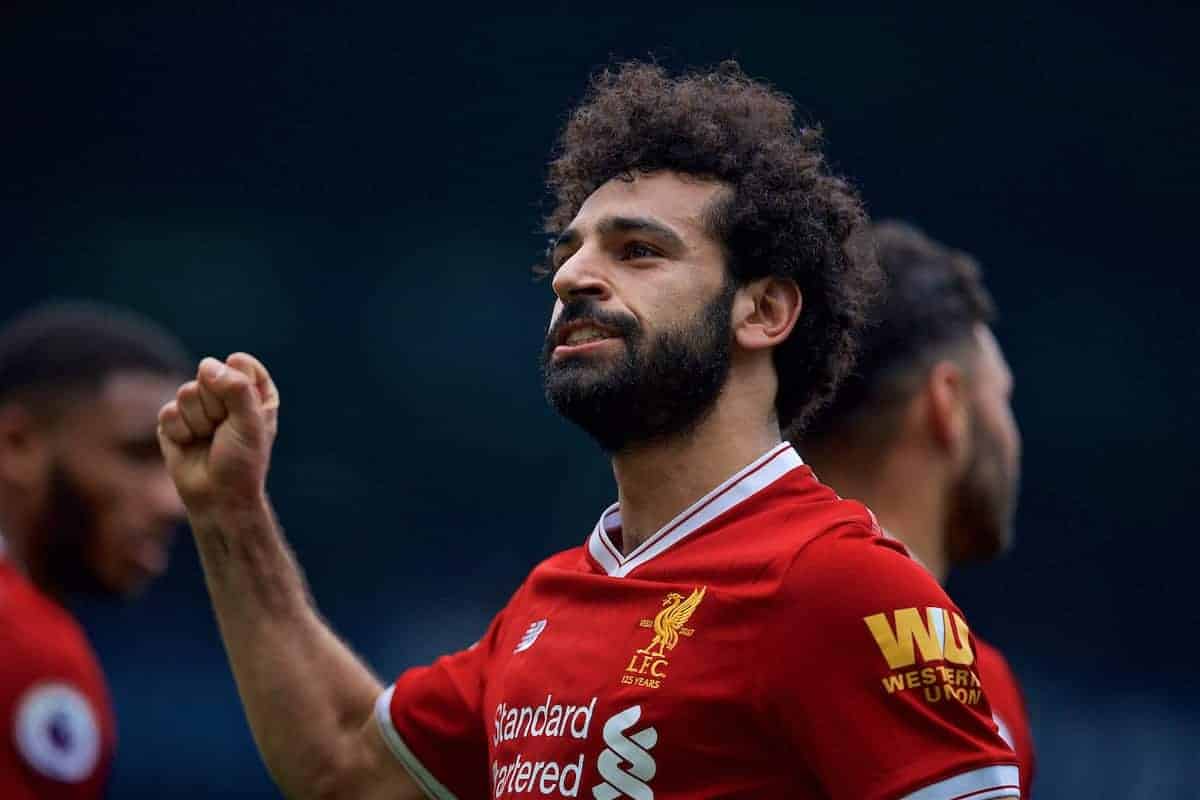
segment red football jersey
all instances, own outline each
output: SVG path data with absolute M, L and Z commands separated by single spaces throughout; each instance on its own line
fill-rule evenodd
M 103 796 L 115 745 L 115 721 L 102 672 L 81 628 L 63 608 L 38 591 L 14 566 L 0 555 L 0 714 L 5 742 L 0 750 L 0 796 L 7 800 L 90 800 Z
M 607 508 L 584 547 L 566 551 L 537 566 L 474 647 L 404 673 L 377 703 L 376 717 L 390 747 L 432 798 L 584 797 L 592 800 L 731 798 L 883 800 L 989 800 L 1018 794 L 1018 771 L 1012 751 L 997 734 L 974 664 L 974 642 L 961 614 L 927 572 L 879 533 L 868 510 L 821 485 L 791 447 L 783 443 L 731 477 L 627 555 L 621 553 L 619 507 Z
M 977 637 L 976 642 L 976 658 L 978 672 L 993 711 L 993 717 L 1000 735 L 1014 751 L 1019 762 L 1021 793 L 1023 800 L 1031 798 L 1036 762 L 1033 740 L 1023 693 L 1018 682 L 1007 661 L 998 649 Z M 922 563 L 914 554 L 888 531 L 883 531 L 884 535 L 898 542 L 916 563 Z
M 1007 661 L 1000 651 L 981 639 L 977 639 L 977 660 L 979 673 L 993 711 L 993 715 L 1001 736 L 1014 749 L 1019 762 L 1022 797 L 1026 800 L 1031 797 L 1036 764 L 1032 735 L 1023 694 L 1019 684 Z

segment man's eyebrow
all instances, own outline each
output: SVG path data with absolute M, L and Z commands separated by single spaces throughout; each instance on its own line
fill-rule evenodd
M 616 233 L 644 233 L 653 235 L 663 240 L 670 246 L 681 249 L 685 248 L 685 244 L 679 235 L 669 227 L 651 218 L 637 217 L 614 216 L 602 219 L 596 226 L 598 234 L 605 235 Z M 582 235 L 573 227 L 562 232 L 551 242 L 550 249 L 554 250 L 563 247 L 577 245 Z
M 124 445 L 138 445 L 148 443 L 153 443 L 157 444 L 157 436 L 154 428 L 147 431 L 137 430 L 122 431 L 115 433 L 115 440 Z
M 152 455 L 159 447 L 156 434 L 144 434 L 140 434 L 118 436 L 114 445 L 125 453 L 142 454 Z
M 685 249 L 685 244 L 679 235 L 669 227 L 654 219 L 645 217 L 628 217 L 618 216 L 604 218 L 597 226 L 598 233 L 607 234 L 615 232 L 626 233 L 646 233 L 657 237 L 664 241 L 668 246 L 679 249 Z

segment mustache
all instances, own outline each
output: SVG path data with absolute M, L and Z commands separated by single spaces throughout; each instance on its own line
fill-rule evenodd
M 638 323 L 631 315 L 621 314 L 602 310 L 594 300 L 584 299 L 564 304 L 562 312 L 547 334 L 546 341 L 548 347 L 552 347 L 563 327 L 572 323 L 582 321 L 592 322 L 612 330 L 622 338 L 634 338 L 640 331 Z

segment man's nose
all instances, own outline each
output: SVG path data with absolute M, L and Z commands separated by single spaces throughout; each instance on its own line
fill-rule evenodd
M 155 516 L 173 522 L 180 522 L 186 516 L 186 509 L 172 479 L 164 466 L 147 485 L 149 505 Z
M 552 282 L 553 291 L 560 300 L 565 303 L 584 297 L 600 300 L 608 299 L 612 293 L 607 278 L 607 270 L 603 254 L 597 252 L 592 248 L 585 246 L 574 253 L 556 270 Z

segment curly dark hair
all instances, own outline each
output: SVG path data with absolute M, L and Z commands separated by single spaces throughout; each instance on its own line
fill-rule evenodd
M 747 77 L 735 61 L 723 62 L 714 71 L 671 77 L 658 65 L 632 61 L 604 69 L 593 77 L 587 96 L 569 117 L 546 181 L 556 203 L 544 224 L 552 236 L 565 229 L 589 195 L 609 180 L 665 169 L 724 183 L 733 189 L 707 216 L 713 236 L 723 244 L 730 275 L 738 286 L 769 275 L 793 279 L 802 292 L 803 308 L 794 332 L 774 353 L 779 388 L 774 405 L 781 429 L 796 430 L 829 398 L 853 364 L 857 336 L 864 318 L 863 311 L 878 283 L 878 270 L 865 233 L 867 215 L 853 186 L 831 173 L 822 151 L 822 134 L 817 127 L 797 127 L 793 102 L 781 92 Z
M 936 360 L 946 357 L 951 349 L 973 341 L 971 335 L 977 323 L 990 324 L 995 317 L 995 305 L 983 282 L 979 263 L 970 255 L 941 244 L 908 223 L 887 220 L 872 227 L 878 260 L 885 275 L 886 289 L 869 311 L 870 324 L 866 331 L 855 371 L 841 385 L 833 400 L 812 419 L 802 441 L 805 448 L 835 447 L 851 436 L 883 446 L 893 428 L 893 414 L 909 400 L 916 388 L 916 380 L 923 376 Z

